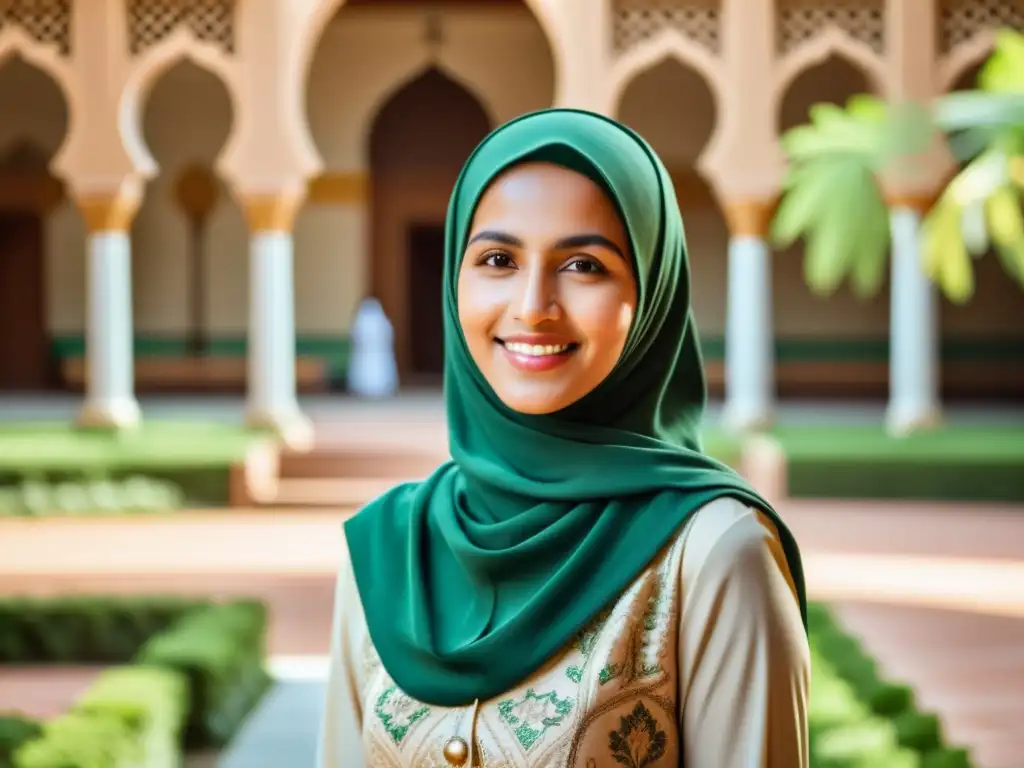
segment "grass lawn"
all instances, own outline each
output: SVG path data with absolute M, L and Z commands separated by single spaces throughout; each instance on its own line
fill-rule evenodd
M 1024 501 L 1024 430 L 1018 426 L 990 427 L 951 426 L 898 438 L 888 435 L 881 426 L 847 427 L 778 427 L 771 433 L 787 455 L 789 491 L 794 496 L 829 498 L 871 498 L 1019 502 Z
M 703 433 L 703 447 L 706 454 L 734 468 L 738 468 L 742 449 L 743 438 L 721 430 L 713 429 L 705 429 Z
M 801 460 L 864 459 L 880 459 L 897 462 L 918 462 L 924 460 L 948 463 L 1005 463 L 1018 464 L 1024 461 L 1024 430 L 1019 427 L 948 427 L 922 432 L 899 438 L 890 436 L 881 426 L 837 427 L 780 427 L 773 430 L 771 435 L 782 445 L 788 456 Z
M 166 421 L 146 421 L 139 430 L 121 433 L 79 430 L 67 422 L 8 423 L 0 425 L 0 473 L 142 470 L 175 470 L 195 468 L 227 467 L 243 457 L 247 448 L 260 434 L 242 427 L 215 423 Z

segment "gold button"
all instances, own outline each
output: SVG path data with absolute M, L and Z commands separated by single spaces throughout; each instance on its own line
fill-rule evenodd
M 451 766 L 462 766 L 466 764 L 469 758 L 469 747 L 466 741 L 460 737 L 455 736 L 449 739 L 445 744 L 443 748 L 443 753 L 446 760 Z

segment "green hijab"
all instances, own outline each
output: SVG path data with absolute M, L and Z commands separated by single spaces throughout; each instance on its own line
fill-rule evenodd
M 731 496 L 774 516 L 805 613 L 802 566 L 796 542 L 765 501 L 735 472 L 701 452 L 700 428 L 706 396 L 702 361 L 690 304 L 690 284 L 682 219 L 669 174 L 649 145 L 633 131 L 599 114 L 554 108 L 522 116 L 493 131 L 472 154 L 454 187 L 446 221 L 444 286 L 445 394 L 452 460 L 438 468 L 425 482 L 402 484 L 369 504 L 344 526 L 371 640 L 388 674 L 408 695 L 432 705 L 457 706 L 493 697 L 512 688 L 565 646 L 590 619 L 615 600 L 675 535 L 691 514 L 717 497 Z M 472 361 L 459 325 L 456 294 L 459 270 L 475 207 L 492 180 L 503 171 L 524 160 L 545 160 L 572 168 L 598 181 L 618 206 L 630 237 L 638 288 L 637 312 L 620 361 L 606 380 L 583 399 L 556 414 L 540 416 L 515 413 L 500 401 Z

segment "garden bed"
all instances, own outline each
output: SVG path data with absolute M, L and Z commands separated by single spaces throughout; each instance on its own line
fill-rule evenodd
M 968 750 L 946 745 L 941 722 L 936 714 L 919 711 L 913 692 L 909 687 L 883 678 L 876 662 L 857 640 L 839 626 L 828 607 L 813 603 L 808 610 L 812 668 L 811 696 L 809 710 L 811 768 L 973 768 Z
M 5 424 L 0 430 L 0 515 L 40 516 L 51 514 L 121 514 L 167 512 L 186 507 L 209 507 L 226 505 L 230 499 L 232 467 L 243 463 L 253 446 L 265 441 L 262 434 L 239 427 L 215 423 L 165 422 L 147 422 L 138 430 L 115 432 L 78 429 L 66 423 Z
M 227 744 L 270 685 L 270 678 L 264 667 L 267 609 L 259 602 L 243 600 L 223 603 L 185 598 L 137 598 L 61 597 L 0 599 L 0 666 L 111 664 L 64 714 L 40 724 L 19 713 L 0 714 L 0 768 L 73 768 L 93 766 L 171 766 L 179 763 L 183 750 L 214 748 Z

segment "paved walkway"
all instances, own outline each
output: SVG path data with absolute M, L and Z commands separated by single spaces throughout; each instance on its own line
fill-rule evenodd
M 324 684 L 320 681 L 285 681 L 279 683 L 264 699 L 259 709 L 255 712 L 228 751 L 217 764 L 217 768 L 313 768 L 316 760 L 316 740 L 322 711 L 321 706 L 324 696 Z

